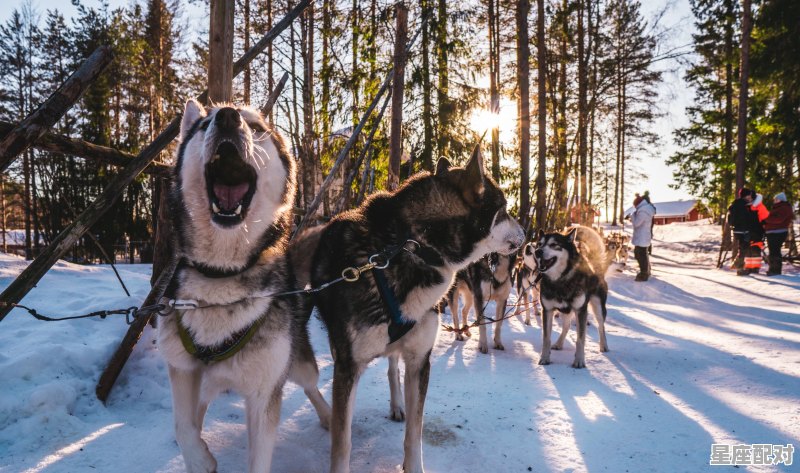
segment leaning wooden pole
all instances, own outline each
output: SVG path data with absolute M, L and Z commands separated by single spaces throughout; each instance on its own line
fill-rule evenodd
M 67 253 L 83 234 L 91 228 L 112 206 L 126 186 L 141 173 L 178 134 L 181 116 L 177 116 L 156 139 L 138 154 L 136 158 L 120 171 L 99 197 L 71 224 L 60 233 L 53 241 L 0 295 L 0 302 L 6 303 L 0 306 L 0 320 L 1 322 L 13 307 L 11 303 L 18 303 L 38 282 L 44 275 L 63 255 Z M 303 0 L 292 10 L 249 51 L 234 64 L 234 77 L 242 72 L 246 64 L 265 49 L 267 45 L 297 17 L 310 2 L 310 0 Z M 200 101 L 205 102 L 207 95 L 207 91 L 199 96 Z
M 113 55 L 111 48 L 107 46 L 101 46 L 95 50 L 71 76 L 42 104 L 7 134 L 0 144 L 0 172 L 5 171 L 17 156 L 21 154 L 62 118 L 67 111 L 81 96 L 88 87 L 112 61 Z
M 102 374 L 96 387 L 96 394 L 99 400 L 105 403 L 116 380 L 140 337 L 145 327 L 151 319 L 153 314 L 137 317 L 130 326 L 119 347 L 112 357 L 108 366 Z M 172 278 L 177 265 L 177 259 L 173 258 L 161 273 L 141 306 L 147 306 L 155 304 L 162 298 L 167 286 Z
M 82 140 L 67 137 L 50 132 L 46 132 L 32 144 L 31 148 L 49 152 L 75 156 L 119 167 L 124 167 L 137 157 L 132 154 L 112 148 L 98 145 Z M 143 172 L 147 174 L 164 175 L 171 172 L 171 166 L 153 161 Z M 0 138 L 4 136 L 16 127 L 16 125 L 5 121 L 0 121 Z

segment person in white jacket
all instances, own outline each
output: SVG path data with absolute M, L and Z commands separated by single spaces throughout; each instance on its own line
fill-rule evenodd
M 650 267 L 648 251 L 652 240 L 652 231 L 654 218 L 656 211 L 655 207 L 649 202 L 649 196 L 640 196 L 637 194 L 634 202 L 635 210 L 631 217 L 633 228 L 632 244 L 634 245 L 634 255 L 639 265 L 640 270 L 636 276 L 635 281 L 648 281 L 650 274 Z

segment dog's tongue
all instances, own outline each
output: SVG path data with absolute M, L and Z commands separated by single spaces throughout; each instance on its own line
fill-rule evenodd
M 226 211 L 234 211 L 249 189 L 249 183 L 246 182 L 230 186 L 218 183 L 213 184 L 213 190 L 216 198 L 217 198 L 220 209 Z

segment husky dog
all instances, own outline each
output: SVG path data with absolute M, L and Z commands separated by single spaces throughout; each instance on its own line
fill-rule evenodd
M 588 308 L 591 303 L 598 325 L 601 352 L 609 351 L 603 326 L 607 313 L 606 304 L 608 289 L 603 273 L 599 271 L 603 266 L 601 255 L 593 262 L 586 256 L 578 252 L 575 242 L 578 229 L 572 228 L 566 235 L 558 233 L 546 234 L 540 230 L 535 254 L 540 272 L 542 276 L 540 290 L 543 313 L 542 321 L 543 337 L 542 353 L 538 364 L 545 365 L 550 364 L 551 336 L 553 315 L 556 310 L 562 313 L 562 331 L 559 339 L 551 348 L 560 351 L 570 326 L 572 310 L 576 313 L 578 337 L 575 357 L 572 367 L 577 368 L 585 368 L 585 344 Z M 582 246 L 588 248 L 590 244 L 585 239 Z
M 629 249 L 628 244 L 629 239 L 627 235 L 620 233 L 613 233 L 608 237 L 606 239 L 606 249 L 613 262 L 619 264 L 624 268 L 627 263 Z
M 459 294 L 464 302 L 464 306 L 461 313 L 463 321 L 462 330 L 455 333 L 458 341 L 465 341 L 462 331 L 468 336 L 468 314 L 474 303 L 477 321 L 481 322 L 484 318 L 482 313 L 486 303 L 493 300 L 496 305 L 495 315 L 494 348 L 500 350 L 504 350 L 501 338 L 501 331 L 508 298 L 512 285 L 511 272 L 515 259 L 509 256 L 496 253 L 491 253 L 477 262 L 471 264 L 464 270 L 458 272 L 455 281 L 448 294 L 448 303 L 451 309 L 453 320 L 453 327 L 458 329 L 458 306 Z M 488 353 L 487 330 L 487 325 L 479 325 L 479 350 L 484 354 Z
M 534 242 L 530 242 L 525 245 L 521 251 L 521 261 L 516 274 L 516 287 L 518 299 L 524 304 L 526 315 L 524 323 L 531 326 L 531 312 L 529 302 L 529 296 L 534 309 L 534 315 L 538 317 L 540 308 L 538 283 L 537 279 L 538 275 L 538 265 L 534 255 L 535 247 Z
M 176 435 L 188 472 L 216 472 L 216 462 L 201 435 L 204 415 L 211 400 L 223 390 L 233 389 L 245 398 L 249 448 L 249 472 L 269 472 L 279 417 L 283 386 L 287 378 L 301 384 L 316 410 L 324 427 L 329 423 L 330 409 L 317 389 L 318 372 L 307 331 L 308 309 L 299 295 L 268 296 L 293 289 L 294 277 L 284 255 L 295 194 L 295 167 L 282 138 L 253 109 L 219 106 L 206 110 L 192 99 L 186 105 L 182 120 L 174 186 L 169 196 L 180 262 L 167 293 L 176 299 L 194 301 L 198 307 L 193 310 L 179 310 L 159 320 L 158 345 L 167 362 L 172 391 Z
M 351 448 L 351 427 L 357 383 L 363 371 L 375 357 L 388 356 L 392 417 L 406 421 L 403 468 L 406 473 L 424 472 L 421 445 L 423 413 L 430 371 L 430 354 L 437 335 L 439 320 L 434 308 L 453 283 L 457 272 L 488 253 L 512 254 L 524 241 L 524 230 L 506 213 L 506 199 L 496 184 L 485 173 L 480 151 L 477 146 L 465 168 L 452 168 L 446 159 L 439 159 L 435 173 L 421 173 L 408 180 L 395 192 L 374 194 L 361 207 L 337 216 L 315 235 L 297 242 L 307 248 L 319 242 L 310 267 L 311 284 L 316 287 L 339 277 L 348 268 L 363 265 L 372 257 L 383 269 L 365 272 L 353 283 L 337 283 L 314 296 L 321 317 L 327 328 L 334 360 L 331 469 L 333 473 L 348 473 Z M 400 399 L 398 360 L 401 355 L 405 363 L 405 407 Z M 394 255 L 389 261 L 380 256 L 391 248 Z

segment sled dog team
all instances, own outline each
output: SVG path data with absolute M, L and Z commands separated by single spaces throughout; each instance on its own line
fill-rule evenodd
M 216 462 L 201 435 L 204 417 L 210 402 L 223 391 L 233 389 L 245 399 L 249 472 L 269 472 L 276 438 L 283 387 L 288 379 L 300 385 L 316 410 L 322 426 L 331 432 L 330 472 L 348 473 L 355 394 L 360 376 L 373 358 L 388 357 L 391 419 L 405 422 L 403 472 L 423 473 L 421 442 L 424 406 L 430 372 L 430 357 L 440 324 L 435 305 L 447 294 L 457 328 L 459 293 L 479 311 L 488 300 L 497 301 L 499 319 L 513 283 L 514 256 L 524 243 L 515 284 L 527 310 L 526 324 L 530 324 L 528 297 L 539 285 L 542 309 L 543 347 L 540 364 L 550 363 L 550 329 L 555 311 L 562 312 L 563 333 L 551 349 L 561 349 L 573 311 L 579 320 L 574 367 L 583 367 L 587 311 L 590 304 L 597 319 L 601 351 L 608 351 L 603 324 L 606 315 L 605 246 L 600 236 L 583 226 L 566 234 L 540 232 L 534 242 L 525 243 L 524 229 L 506 213 L 506 198 L 493 180 L 486 175 L 478 146 L 463 169 L 440 158 L 433 173 L 418 173 L 394 192 L 373 194 L 363 205 L 290 239 L 297 174 L 284 139 L 253 109 L 222 104 L 207 109 L 194 100 L 187 102 L 182 120 L 174 181 L 169 197 L 179 263 L 164 298 L 176 302 L 174 311 L 158 320 L 158 345 L 167 363 L 173 399 L 175 433 L 188 472 L 216 472 Z M 334 366 L 331 406 L 318 391 L 318 370 L 306 325 L 315 306 L 327 329 Z M 486 325 L 480 325 L 480 351 L 488 352 Z M 494 329 L 494 348 L 502 349 L 500 319 Z M 401 388 L 398 362 L 405 362 L 404 384 Z

